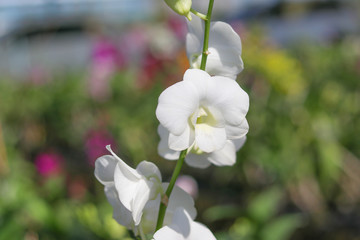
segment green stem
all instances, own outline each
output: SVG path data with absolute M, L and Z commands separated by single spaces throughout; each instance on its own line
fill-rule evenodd
M 208 11 L 206 17 L 205 24 L 204 39 L 203 46 L 202 59 L 200 67 L 200 69 L 205 71 L 207 58 L 208 54 L 209 54 L 208 49 L 209 37 L 210 27 L 210 23 L 211 19 L 214 0 L 210 0 L 209 2 Z
M 176 181 L 180 173 L 182 166 L 184 162 L 185 157 L 187 153 L 187 149 L 182 151 L 181 152 L 175 168 L 172 175 L 170 182 L 163 198 L 161 201 L 159 211 L 157 223 L 156 227 L 156 231 L 160 229 L 162 227 L 164 219 L 167 206 L 166 200 L 167 201 L 170 197 L 171 193 L 174 187 Z M 163 199 L 165 198 L 165 204 L 163 200 Z
M 195 15 L 204 20 L 207 20 L 207 16 L 206 15 L 199 12 L 191 8 L 190 11 Z

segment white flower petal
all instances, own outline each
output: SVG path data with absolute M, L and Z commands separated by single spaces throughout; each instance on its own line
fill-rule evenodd
M 211 164 L 207 158 L 209 154 L 205 153 L 201 154 L 196 154 L 190 153 L 186 156 L 185 161 L 189 166 L 190 166 L 198 168 L 206 168 L 210 166 Z
M 212 78 L 211 87 L 208 88 L 207 100 L 210 105 L 217 108 L 221 111 L 226 122 L 231 125 L 240 125 L 245 117 L 248 111 L 249 107 L 249 98 L 247 93 L 234 81 L 226 77 L 216 76 Z
M 136 226 L 140 223 L 143 212 L 143 210 L 150 197 L 152 184 L 144 181 L 140 181 L 137 185 L 136 191 L 134 193 L 133 200 L 131 203 L 131 207 L 133 219 L 135 223 Z
M 223 76 L 229 76 L 233 75 L 235 76 L 241 72 L 244 68 L 242 58 L 241 60 L 242 47 L 241 40 L 239 36 L 233 29 L 230 25 L 224 22 L 217 21 L 219 22 L 212 22 L 210 27 L 209 50 L 208 61 L 206 71 L 212 74 Z
M 168 160 L 178 160 L 178 159 L 180 155 L 180 151 L 175 151 L 169 148 L 168 141 L 169 143 L 169 131 L 167 130 L 160 124 L 158 127 L 158 133 L 160 137 L 160 141 L 158 147 L 158 151 L 159 155 Z
M 220 150 L 209 153 L 208 158 L 209 161 L 215 165 L 220 166 L 231 166 L 235 164 L 236 160 L 236 152 L 235 143 L 234 145 L 233 141 L 227 140 L 225 146 L 221 149 Z
M 211 77 L 208 73 L 202 70 L 198 69 L 188 69 L 184 74 L 183 82 L 190 82 L 195 86 L 200 97 L 200 101 L 206 94 L 207 84 Z
M 127 168 L 121 168 L 119 163 L 115 169 L 114 180 L 115 186 L 117 191 L 118 191 L 119 198 L 122 204 L 130 211 L 132 211 L 132 204 L 133 198 L 136 193 L 138 186 L 141 182 L 145 183 L 145 179 L 132 175 L 131 178 L 127 177 L 130 173 L 126 172 Z
M 119 224 L 124 226 L 129 229 L 133 229 L 134 227 L 134 223 L 131 212 L 123 206 L 123 205 L 119 200 L 117 192 L 114 185 L 112 184 L 113 185 L 109 185 L 105 186 L 104 191 L 107 198 L 109 202 L 113 208 L 113 217 Z
M 207 59 L 206 70 L 209 74 L 229 77 L 233 79 L 244 69 L 243 62 L 241 58 L 242 48 L 241 39 L 229 24 L 222 22 L 212 22 L 210 26 L 209 45 L 208 50 L 210 53 Z M 204 23 L 198 18 L 194 17 L 192 21 L 187 21 L 188 28 L 188 32 L 186 36 L 186 44 L 187 56 L 192 67 L 200 67 L 202 49 L 203 47 Z
M 198 145 L 199 149 L 205 152 L 212 152 L 220 149 L 225 145 L 226 139 L 226 133 L 225 128 L 221 128 L 213 127 L 209 125 L 205 124 L 197 124 L 195 130 L 195 134 L 196 144 Z
M 189 59 L 191 58 L 193 54 L 200 54 L 202 50 L 203 41 L 204 25 L 201 19 L 197 17 L 193 17 L 191 21 L 187 21 L 188 31 L 187 35 L 186 36 L 186 47 L 187 55 Z
M 170 196 L 169 203 L 165 217 L 164 224 L 166 225 L 167 223 L 170 224 L 176 209 L 180 207 L 185 209 L 188 213 L 192 220 L 193 218 L 194 220 L 197 214 L 196 208 L 194 206 L 194 201 L 190 194 L 189 194 L 179 187 L 175 185 L 173 189 L 172 193 Z M 165 190 L 169 184 L 167 183 L 163 183 L 163 189 Z
M 171 133 L 169 134 L 168 143 L 169 148 L 176 151 L 181 151 L 190 147 L 193 143 L 195 139 L 195 134 L 193 129 L 191 129 L 189 125 L 187 125 L 183 133 L 179 135 L 175 135 Z
M 156 178 L 160 183 L 162 180 L 162 179 L 160 171 L 156 165 L 154 163 L 146 161 L 141 161 L 143 162 L 140 162 L 136 169 L 137 172 L 142 175 L 146 178 L 148 179 L 152 178 Z
M 113 152 L 110 146 L 111 145 L 107 145 L 106 147 L 109 152 L 116 158 L 118 162 L 118 166 L 123 173 L 125 177 L 126 177 L 131 181 L 137 181 L 141 176 L 137 171 L 129 166 Z
M 104 155 L 106 156 L 99 157 L 95 162 L 95 169 L 94 174 L 95 176 L 98 180 L 100 182 L 104 185 L 108 184 L 113 183 L 114 179 L 114 173 L 117 162 L 118 162 L 116 158 L 110 155 Z
M 188 123 L 188 119 L 194 111 L 198 108 L 199 98 L 198 92 L 194 85 L 188 82 L 183 81 L 174 84 L 166 89 L 162 92 L 159 98 L 158 105 L 156 111 L 156 115 L 161 124 L 174 135 L 181 135 L 185 130 Z
M 247 133 L 249 129 L 249 127 L 248 123 L 246 119 L 245 118 L 241 124 L 237 126 L 227 125 L 225 127 L 228 140 L 229 139 L 238 139 L 244 137 Z
M 238 139 L 232 140 L 235 145 L 236 151 L 237 151 L 241 148 L 242 148 L 246 141 L 247 137 L 245 136 L 242 137 Z
M 153 237 L 154 240 L 183 240 L 185 239 L 183 235 L 175 230 L 174 228 L 170 228 L 169 226 L 164 226 L 155 233 Z
M 171 239 L 178 240 L 197 240 L 201 239 L 212 240 L 217 240 L 208 228 L 202 224 L 193 221 L 188 213 L 182 208 L 178 208 L 175 212 L 171 225 L 163 227 L 157 231 L 154 235 L 154 240 L 167 240 Z

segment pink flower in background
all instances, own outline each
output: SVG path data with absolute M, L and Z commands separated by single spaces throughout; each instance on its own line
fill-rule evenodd
M 198 185 L 196 181 L 193 177 L 186 175 L 182 175 L 184 176 L 179 176 L 177 180 L 176 181 L 175 185 L 179 187 L 189 194 L 194 198 L 196 198 L 198 194 Z
M 94 46 L 92 57 L 92 61 L 90 77 L 89 82 L 89 90 L 90 94 L 94 99 L 99 101 L 103 101 L 107 100 L 110 95 L 110 81 L 115 72 L 124 68 L 127 62 L 124 54 L 117 48 L 113 42 L 108 39 L 104 37 L 100 37 L 96 42 Z
M 146 89 L 150 87 L 155 83 L 154 79 L 156 79 L 156 75 L 163 69 L 164 60 L 156 57 L 151 51 L 147 51 L 145 54 L 141 63 L 140 62 L 141 66 L 140 72 L 138 76 L 137 82 L 137 86 L 142 89 Z
M 105 37 L 99 37 L 94 45 L 92 56 L 92 59 L 94 64 L 99 64 L 110 65 L 117 68 L 121 69 L 125 66 L 126 62 L 125 56 L 122 53 L 115 45 L 111 40 Z
M 62 166 L 63 162 L 63 158 L 59 155 L 55 153 L 49 152 L 41 153 L 37 156 L 35 160 L 35 164 L 36 168 L 40 175 L 47 177 L 58 175 L 62 172 L 63 167 Z
M 174 16 L 173 16 L 168 19 L 167 24 L 168 25 L 170 30 L 175 34 L 178 39 L 184 39 L 187 32 L 187 27 L 182 17 Z
M 107 131 L 103 130 L 92 130 L 88 132 L 87 137 L 85 143 L 85 151 L 90 165 L 94 166 L 95 160 L 101 156 L 109 154 L 106 148 L 107 145 L 116 146 L 115 140 L 114 139 Z

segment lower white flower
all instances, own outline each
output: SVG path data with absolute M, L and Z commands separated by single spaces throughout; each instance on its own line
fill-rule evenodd
M 95 163 L 95 177 L 105 186 L 104 188 L 105 194 L 109 202 L 113 208 L 113 218 L 120 224 L 133 231 L 136 236 L 140 230 L 145 234 L 154 232 L 160 203 L 162 194 L 167 190 L 168 183 L 160 183 L 156 182 L 157 187 L 155 197 L 150 199 L 146 200 L 145 205 L 129 209 L 123 204 L 124 200 L 124 192 L 119 191 L 116 187 L 115 179 L 116 169 L 119 165 L 119 158 L 114 154 L 113 156 L 109 155 L 103 156 L 97 159 Z M 181 207 L 187 210 L 193 220 L 196 215 L 196 211 L 193 198 L 187 193 L 179 187 L 175 186 L 169 199 L 169 204 L 167 208 L 164 220 L 165 225 L 170 223 L 174 212 L 176 208 Z M 133 169 L 129 167 L 120 159 L 120 164 L 125 164 L 127 170 L 124 171 L 129 179 L 132 175 L 130 173 Z M 135 196 L 141 195 L 142 192 L 125 192 L 136 201 Z M 151 163 L 143 161 L 139 165 L 137 169 L 151 165 Z M 140 219 L 134 217 L 134 211 L 139 212 L 140 210 Z M 152 164 L 153 170 L 153 173 L 156 166 Z M 134 191 L 140 191 L 143 189 L 140 188 Z M 128 183 L 131 184 L 136 184 L 136 180 L 134 183 Z M 161 179 L 160 175 L 156 176 Z
M 233 140 L 227 140 L 225 146 L 221 149 L 213 152 L 207 153 L 202 151 L 197 147 L 193 145 L 189 152 L 185 158 L 185 162 L 190 166 L 200 168 L 205 168 L 213 164 L 217 166 L 231 166 L 235 164 L 236 160 L 236 153 L 244 144 L 246 140 L 246 136 Z M 179 159 L 180 152 L 178 151 L 171 150 L 168 145 L 169 137 L 169 132 L 162 125 L 158 125 L 158 133 L 160 137 L 160 141 L 158 147 L 158 151 L 159 155 L 169 160 L 175 160 Z
M 95 163 L 95 176 L 101 183 L 105 185 L 105 191 L 109 200 L 114 200 L 114 190 L 116 190 L 119 202 L 130 212 L 135 225 L 139 225 L 145 205 L 149 200 L 156 198 L 159 193 L 163 191 L 161 184 L 161 175 L 159 169 L 152 162 L 143 161 L 134 169 L 130 167 L 114 153 L 108 145 L 107 148 L 112 155 L 106 155 L 97 159 Z M 110 201 L 110 203 L 115 203 L 115 201 Z
M 246 92 L 232 79 L 225 77 L 216 76 L 212 77 L 204 71 L 196 69 L 190 69 L 185 72 L 183 81 L 177 83 L 164 90 L 160 95 L 156 111 L 156 115 L 161 124 L 170 132 L 168 142 L 170 150 L 181 151 L 194 145 L 196 151 L 197 148 L 203 152 L 210 153 L 224 148 L 228 140 L 232 140 L 239 139 L 246 135 L 249 127 L 245 117 L 249 107 L 249 98 Z
M 189 214 L 184 208 L 179 208 L 175 210 L 171 224 L 163 227 L 156 232 L 153 237 L 153 240 L 199 240 L 203 239 L 210 240 L 216 240 L 215 236 L 211 232 L 206 226 L 200 223 L 193 221 Z

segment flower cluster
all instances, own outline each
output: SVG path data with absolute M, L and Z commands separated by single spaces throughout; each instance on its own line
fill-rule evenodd
M 208 228 L 195 221 L 196 211 L 192 197 L 174 184 L 184 161 L 192 167 L 205 168 L 213 164 L 217 166 L 230 166 L 236 163 L 236 152 L 244 145 L 249 127 L 246 117 L 249 107 L 249 98 L 247 94 L 235 80 L 237 76 L 243 69 L 241 40 L 229 24 L 222 22 L 210 22 L 213 0 L 210 0 L 209 10 L 206 16 L 191 9 L 191 1 L 177 0 L 168 0 L 167 4 L 178 13 L 187 17 L 188 21 L 188 32 L 186 38 L 186 49 L 191 68 L 186 71 L 182 81 L 178 82 L 164 90 L 159 97 L 156 115 L 160 123 L 158 130 L 161 139 L 158 148 L 159 154 L 169 160 L 178 160 L 173 176 L 170 183 L 163 183 L 159 169 L 151 162 L 143 161 L 135 169 L 130 167 L 113 152 L 109 145 L 107 148 L 111 154 L 103 156 L 97 159 L 95 165 L 95 177 L 105 186 L 105 194 L 114 210 L 113 216 L 116 221 L 144 239 L 150 233 L 153 240 L 166 240 L 170 239 L 189 240 L 205 239 L 209 240 L 216 239 Z

